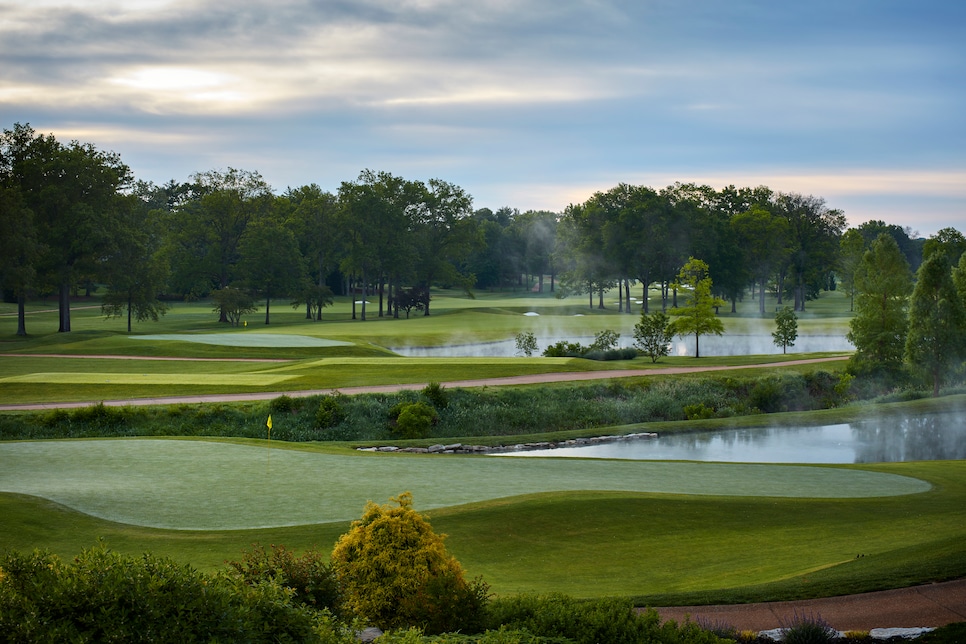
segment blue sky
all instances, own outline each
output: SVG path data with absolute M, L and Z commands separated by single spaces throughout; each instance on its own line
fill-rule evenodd
M 560 210 L 621 182 L 661 187 L 677 181 L 770 188 L 824 197 L 829 207 L 843 209 L 851 224 L 879 218 L 928 235 L 947 225 L 966 231 L 966 9 L 963 2 L 868 0 L 637 0 L 275 0 L 271 2 L 190 0 L 0 0 L 0 127 L 26 121 L 39 131 L 117 151 L 140 180 L 186 180 L 194 172 L 231 167 L 259 171 L 277 191 L 312 182 L 332 191 L 367 167 L 421 180 L 437 177 L 460 185 L 474 196 L 474 207 Z

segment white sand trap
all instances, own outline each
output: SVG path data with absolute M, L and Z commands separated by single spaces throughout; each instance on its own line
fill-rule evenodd
M 245 347 L 320 347 L 351 346 L 353 343 L 301 335 L 261 333 L 242 333 L 182 334 L 157 334 L 151 335 L 129 336 L 134 339 L 152 341 L 174 341 L 189 342 L 213 345 Z
M 539 316 L 539 313 L 535 312 L 527 312 L 522 315 L 526 316 Z

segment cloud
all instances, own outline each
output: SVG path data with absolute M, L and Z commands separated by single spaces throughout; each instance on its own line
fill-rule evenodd
M 928 0 L 911 7 L 895 0 L 820 0 L 801 4 L 703 0 L 476 0 L 239 0 L 229 3 L 210 0 L 0 0 L 0 106 L 5 118 L 68 137 L 91 132 L 95 144 L 117 150 L 145 178 L 160 181 L 212 167 L 245 167 L 260 171 L 276 185 L 336 185 L 367 167 L 420 178 L 443 177 L 475 193 L 477 204 L 555 210 L 624 181 L 658 186 L 678 181 L 769 185 L 776 189 L 823 195 L 832 207 L 847 203 L 847 213 L 892 211 L 920 196 L 940 217 L 963 212 L 964 197 L 956 186 L 966 165 L 966 88 L 961 81 L 966 5 Z

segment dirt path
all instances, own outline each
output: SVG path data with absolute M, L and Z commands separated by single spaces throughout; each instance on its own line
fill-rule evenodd
M 646 376 L 654 376 L 773 367 L 818 363 L 842 360 L 845 356 L 839 356 L 750 365 L 722 366 L 673 367 L 650 369 L 547 373 L 484 379 L 461 380 L 440 383 L 443 387 L 460 388 L 566 382 Z M 339 393 L 350 395 L 365 393 L 388 393 L 404 390 L 420 390 L 429 383 L 409 383 L 403 384 L 371 385 L 323 389 L 232 394 L 205 394 L 190 396 L 121 399 L 98 401 L 107 406 L 136 406 L 217 402 L 240 402 L 272 399 L 282 395 L 301 397 Z M 92 405 L 91 401 L 15 404 L 0 404 L 0 411 L 30 411 L 63 408 L 77 408 Z M 134 356 L 114 356 L 119 359 L 139 359 Z M 142 357 L 141 359 L 149 360 L 158 358 Z M 84 356 L 59 356 L 74 358 Z M 109 356 L 86 356 L 107 358 Z

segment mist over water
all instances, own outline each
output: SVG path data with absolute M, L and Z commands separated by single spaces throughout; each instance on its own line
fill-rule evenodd
M 661 436 L 655 439 L 639 439 L 579 447 L 514 453 L 515 456 L 535 456 L 605 458 L 640 460 L 684 460 L 729 462 L 843 464 L 966 459 L 966 420 L 962 414 L 945 413 L 913 417 L 887 417 L 853 423 L 806 427 L 751 428 Z

